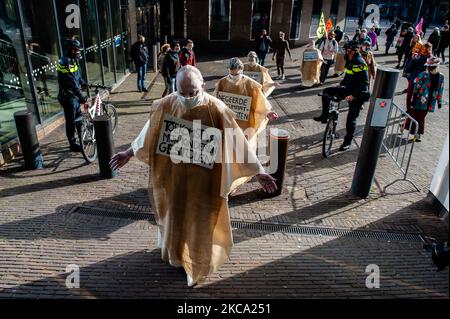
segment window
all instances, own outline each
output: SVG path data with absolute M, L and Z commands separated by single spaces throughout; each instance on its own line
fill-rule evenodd
M 210 0 L 209 5 L 210 12 L 209 13 L 210 17 L 209 36 L 210 41 L 230 41 L 230 10 L 231 0 Z
M 35 111 L 28 79 L 28 75 L 26 72 L 24 54 L 19 24 L 14 7 L 14 0 L 5 0 L 0 3 L 0 145 L 5 143 L 17 137 L 14 115 L 15 112 L 29 109 Z
M 322 0 L 314 0 L 313 3 L 313 8 L 311 22 L 309 36 L 311 38 L 317 37 L 316 32 L 318 28 L 320 21 L 322 10 Z
M 52 0 L 22 0 L 21 5 L 24 22 L 24 35 L 32 70 L 32 78 L 36 89 L 38 104 L 38 108 L 42 119 L 47 119 L 60 112 L 61 107 L 57 98 L 59 88 L 57 78 L 57 72 L 56 67 L 61 55 L 59 51 L 58 39 L 55 18 L 53 12 Z
M 100 49 L 102 57 L 104 78 L 105 85 L 112 85 L 115 81 L 115 75 L 114 58 L 112 38 L 111 29 L 111 22 L 109 12 L 109 0 L 97 0 L 98 10 L 98 20 L 100 32 L 101 47 Z
M 272 4 L 272 0 L 253 0 L 252 19 L 252 30 L 251 39 L 255 39 L 260 35 L 262 30 L 267 30 L 267 33 L 270 34 L 271 16 Z
M 331 4 L 330 17 L 332 21 L 334 27 L 336 27 L 336 24 L 339 7 L 339 0 L 332 0 Z
M 98 42 L 97 25 L 96 19 L 95 0 L 80 0 L 80 7 L 82 22 L 84 39 L 86 60 L 87 67 L 88 73 L 88 78 L 89 82 L 94 83 L 102 83 L 102 76 L 101 72 L 99 48 Z
M 301 14 L 302 6 L 302 0 L 294 0 L 293 3 L 292 15 L 291 24 L 290 35 L 290 39 L 299 39 L 300 35 Z
M 120 0 L 111 0 L 111 9 L 113 32 L 113 44 L 115 52 L 116 58 L 116 66 L 117 78 L 124 74 L 125 68 L 125 58 L 123 42 L 124 40 L 123 29 L 121 21 L 121 17 Z

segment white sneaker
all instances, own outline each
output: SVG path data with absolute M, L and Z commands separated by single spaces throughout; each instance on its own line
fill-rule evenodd
M 282 75 L 281 80 L 285 80 L 285 75 Z

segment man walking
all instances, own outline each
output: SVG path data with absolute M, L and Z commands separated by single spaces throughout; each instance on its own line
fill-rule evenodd
M 266 55 L 268 54 L 269 50 L 273 43 L 272 42 L 271 38 L 267 35 L 267 31 L 263 28 L 261 35 L 256 41 L 256 51 L 258 55 L 259 63 L 262 66 L 264 66 L 265 62 Z
M 272 58 L 272 60 L 274 60 L 276 55 L 276 60 L 278 76 L 278 79 L 285 80 L 284 68 L 284 64 L 286 52 L 288 53 L 290 58 L 291 62 L 293 61 L 290 50 L 289 46 L 289 42 L 285 39 L 285 33 L 283 32 L 279 32 L 279 38 L 276 45 L 276 49 Z
M 136 43 L 132 46 L 131 51 L 131 56 L 135 64 L 137 75 L 137 86 L 139 92 L 148 92 L 148 91 L 145 85 L 145 78 L 147 70 L 147 66 L 149 59 L 149 51 L 147 46 L 145 42 L 145 38 L 142 34 Z

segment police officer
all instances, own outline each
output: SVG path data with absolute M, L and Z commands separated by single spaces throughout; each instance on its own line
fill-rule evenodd
M 59 61 L 57 66 L 58 74 L 59 92 L 58 99 L 64 110 L 66 125 L 66 133 L 70 146 L 70 150 L 73 152 L 81 152 L 81 146 L 76 143 L 76 137 L 75 133 L 76 125 L 79 132 L 80 127 L 75 122 L 76 119 L 81 116 L 81 106 L 87 102 L 87 97 L 82 93 L 81 88 L 87 86 L 87 83 L 82 79 L 79 64 L 79 60 L 81 56 L 81 44 L 76 40 L 68 40 L 66 43 L 66 48 L 64 56 Z
M 330 101 L 329 96 L 336 96 L 343 100 L 345 99 L 349 104 L 349 109 L 346 126 L 347 133 L 343 143 L 339 150 L 344 151 L 349 150 L 353 139 L 356 126 L 356 121 L 359 115 L 363 105 L 370 98 L 369 87 L 368 66 L 358 51 L 359 47 L 358 43 L 354 41 L 350 41 L 345 46 L 346 53 L 345 57 L 346 63 L 346 73 L 343 80 L 338 87 L 333 87 L 327 88 L 323 91 L 322 102 L 322 115 L 313 119 L 324 124 L 327 123 Z

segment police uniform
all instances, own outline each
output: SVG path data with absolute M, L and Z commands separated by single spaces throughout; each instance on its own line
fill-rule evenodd
M 344 140 L 344 145 L 350 145 L 352 141 L 356 127 L 356 121 L 360 113 L 363 104 L 368 100 L 369 93 L 369 85 L 368 66 L 358 51 L 354 56 L 351 60 L 347 62 L 346 67 L 345 76 L 339 87 L 326 88 L 323 92 L 324 95 L 339 96 L 342 100 L 351 95 L 355 99 L 349 103 L 349 111 L 346 124 L 347 134 Z M 319 118 L 325 123 L 328 116 L 330 101 L 327 96 L 322 96 L 322 104 L 323 102 L 322 114 Z
M 77 61 L 66 56 L 63 56 L 59 61 L 57 68 L 58 74 L 59 92 L 58 99 L 64 110 L 66 125 L 66 135 L 72 148 L 76 145 L 75 126 L 75 119 L 81 116 L 80 104 L 84 103 L 88 100 L 83 94 L 80 87 L 88 85 L 82 78 L 79 65 Z

